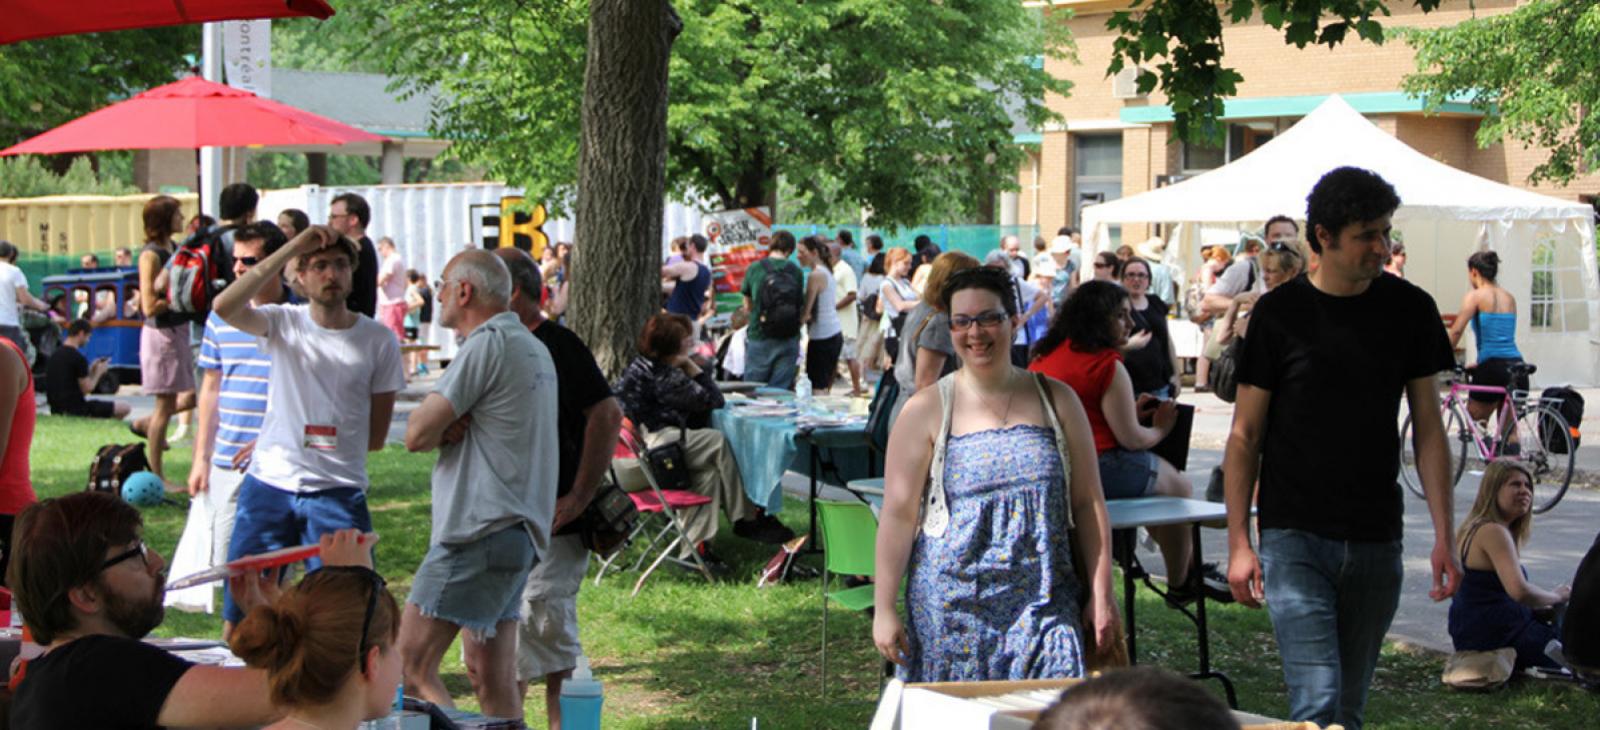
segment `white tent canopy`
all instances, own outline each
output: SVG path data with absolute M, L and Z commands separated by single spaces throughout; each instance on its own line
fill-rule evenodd
M 1331 97 L 1291 128 L 1241 159 L 1177 184 L 1083 209 L 1083 226 L 1093 251 L 1110 247 L 1108 226 L 1123 223 L 1176 223 L 1164 259 L 1188 272 L 1198 271 L 1201 230 L 1257 228 L 1264 220 L 1280 213 L 1304 221 L 1306 196 L 1322 175 L 1339 166 L 1363 167 L 1378 173 L 1395 186 L 1403 203 L 1392 219 L 1408 250 L 1407 278 L 1432 293 L 1444 313 L 1455 312 L 1466 289 L 1465 259 L 1479 249 L 1495 249 L 1501 256 L 1499 282 L 1519 300 L 1518 344 L 1527 360 L 1540 366 L 1535 382 L 1600 383 L 1600 280 L 1596 267 L 1593 209 L 1588 205 L 1540 195 L 1472 175 L 1425 156 L 1371 123 L 1338 96 Z

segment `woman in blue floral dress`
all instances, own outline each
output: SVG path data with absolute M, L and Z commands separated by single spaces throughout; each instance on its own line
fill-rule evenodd
M 981 268 L 955 275 L 940 295 L 951 316 L 952 340 L 964 367 L 911 398 L 891 434 L 877 545 L 874 641 L 884 657 L 900 666 L 900 676 L 907 681 L 965 681 L 1082 676 L 1085 665 L 1086 630 L 1094 632 L 1095 646 L 1110 648 L 1117 620 L 1111 583 L 1110 534 L 1092 439 L 1084 409 L 1069 387 L 1011 366 L 1009 355 L 1017 314 L 1009 276 L 1001 270 Z M 905 623 L 895 608 L 899 585 L 907 574 Z M 1073 552 L 1080 552 L 1086 575 L 1078 576 Z

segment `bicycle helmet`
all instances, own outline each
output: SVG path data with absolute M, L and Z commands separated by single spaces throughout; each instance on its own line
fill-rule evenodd
M 155 506 L 163 502 L 164 496 L 164 487 L 162 479 L 151 471 L 140 471 L 135 473 L 123 482 L 121 495 L 124 500 L 131 504 L 141 507 Z

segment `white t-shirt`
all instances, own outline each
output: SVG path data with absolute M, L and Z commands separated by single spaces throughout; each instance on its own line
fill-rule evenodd
M 382 260 L 378 278 L 380 283 L 385 275 L 390 276 L 386 284 L 380 284 L 378 291 L 378 305 L 404 304 L 404 295 L 408 283 L 406 279 L 404 263 L 400 255 L 396 253 Z
M 19 287 L 26 288 L 28 284 L 25 274 L 17 267 L 7 262 L 0 261 L 0 295 L 0 326 L 20 327 L 19 316 L 20 304 L 17 298 L 17 291 Z
M 267 318 L 268 332 L 258 345 L 273 361 L 269 381 L 269 404 L 248 473 L 263 482 L 285 491 L 310 492 L 346 487 L 367 488 L 366 465 L 372 395 L 399 391 L 405 384 L 398 342 L 391 330 L 363 315 L 351 327 L 343 330 L 325 329 L 312 320 L 307 305 L 267 305 L 256 308 Z
M 1206 293 L 1233 297 L 1245 292 L 1247 288 L 1259 293 L 1264 293 L 1266 289 L 1264 280 L 1260 273 L 1258 264 L 1255 257 L 1240 257 L 1230 265 Z M 1254 284 L 1249 282 L 1254 271 Z
M 848 262 L 842 260 L 834 265 L 833 271 L 836 294 L 835 305 L 850 294 L 859 292 L 855 272 Z M 854 340 L 858 335 L 858 318 L 855 304 L 853 303 L 842 310 L 838 310 L 837 315 L 840 321 L 842 333 L 847 340 Z
M 463 441 L 442 447 L 432 475 L 432 544 L 465 544 L 519 523 L 527 529 L 537 554 L 546 556 L 558 485 L 558 388 L 556 371 L 549 349 L 534 337 L 514 314 L 502 311 L 470 332 L 434 390 L 447 400 L 458 416 L 470 414 L 473 418 Z

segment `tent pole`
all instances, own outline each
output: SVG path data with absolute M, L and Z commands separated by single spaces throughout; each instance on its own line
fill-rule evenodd
M 222 149 L 215 147 L 200 147 L 200 195 L 199 202 L 201 211 L 216 216 L 222 177 Z M 204 80 L 222 83 L 222 23 L 210 22 L 203 25 L 202 38 L 201 70 Z

